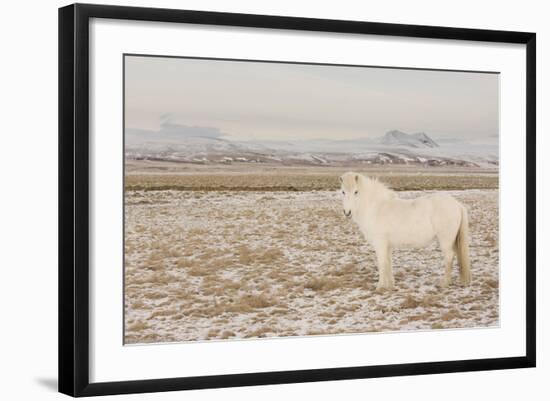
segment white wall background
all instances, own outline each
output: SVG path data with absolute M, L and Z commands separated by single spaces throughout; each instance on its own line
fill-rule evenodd
M 38 400 L 61 399 L 66 397 L 56 393 L 57 357 L 57 8 L 68 3 L 56 0 L 32 1 L 3 3 L 1 15 L 0 110 L 0 270 L 0 398 L 8 400 Z M 544 291 L 549 275 L 544 268 L 550 255 L 547 237 L 550 214 L 543 209 L 544 203 L 550 202 L 550 185 L 543 183 L 550 170 L 550 162 L 543 157 L 550 149 L 550 143 L 546 135 L 550 122 L 546 112 L 550 107 L 550 83 L 544 71 L 550 69 L 550 26 L 544 1 L 530 0 L 510 2 L 469 0 L 450 2 L 432 0 L 371 2 L 344 0 L 326 2 L 299 0 L 256 1 L 250 0 L 198 0 L 122 1 L 108 0 L 112 4 L 210 10 L 266 14 L 494 29 L 537 32 L 538 196 L 538 367 L 533 369 L 362 380 L 187 392 L 123 396 L 127 399 L 168 400 L 185 398 L 191 400 L 224 400 L 335 399 L 396 399 L 400 398 L 430 400 L 515 399 L 548 399 L 550 395 L 550 368 L 547 327 L 550 298 Z

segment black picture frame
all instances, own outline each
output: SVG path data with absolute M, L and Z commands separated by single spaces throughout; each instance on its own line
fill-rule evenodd
M 536 125 L 536 37 L 534 33 L 395 24 L 212 12 L 80 4 L 74 4 L 59 9 L 59 276 L 59 391 L 72 396 L 87 396 L 227 387 L 395 376 L 535 367 L 536 362 L 536 252 Z M 112 382 L 89 383 L 89 193 L 89 70 L 89 23 L 91 18 L 168 22 L 179 23 L 360 34 L 524 44 L 526 48 L 526 206 L 526 351 L 525 356 L 487 359 L 441 361 L 374 366 L 358 366 L 339 368 L 203 376 Z

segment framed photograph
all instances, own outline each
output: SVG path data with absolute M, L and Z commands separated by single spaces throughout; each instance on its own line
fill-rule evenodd
M 535 33 L 256 15 L 78 4 L 59 9 L 59 391 L 74 396 L 84 396 L 534 367 L 535 355 Z

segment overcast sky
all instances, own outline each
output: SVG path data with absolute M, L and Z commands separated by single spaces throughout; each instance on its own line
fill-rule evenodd
M 202 132 L 214 132 L 226 138 L 235 140 L 344 139 L 382 136 L 387 130 L 396 129 L 410 133 L 422 131 L 436 138 L 452 137 L 468 139 L 498 135 L 499 89 L 499 76 L 495 74 L 374 68 L 307 65 L 127 56 L 125 60 L 125 86 L 126 128 L 158 130 L 162 124 L 184 125 L 188 127 L 201 127 Z

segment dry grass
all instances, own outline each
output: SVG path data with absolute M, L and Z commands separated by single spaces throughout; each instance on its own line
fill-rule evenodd
M 314 278 L 309 280 L 305 284 L 305 288 L 315 291 L 331 291 L 342 287 L 342 279 L 318 278 Z
M 420 298 L 416 298 L 410 295 L 407 295 L 400 305 L 400 308 L 407 309 L 414 309 L 420 307 L 427 308 L 434 307 L 438 307 L 436 308 L 442 307 L 442 304 L 439 302 L 441 298 L 433 295 L 428 294 Z
M 140 321 L 128 325 L 127 328 L 127 330 L 131 332 L 134 331 L 142 331 L 147 329 L 151 327 L 147 322 Z
M 278 191 L 290 182 L 294 185 L 308 175 L 274 178 L 265 175 L 262 182 L 281 186 L 275 191 L 126 191 L 125 311 L 126 343 L 139 343 L 282 336 L 490 326 L 499 323 L 498 226 L 498 192 L 490 190 L 478 191 L 457 191 L 452 194 L 469 207 L 471 225 L 473 284 L 466 289 L 455 284 L 442 290 L 435 285 L 443 272 L 440 251 L 434 246 L 421 250 L 395 251 L 393 260 L 397 291 L 376 293 L 377 272 L 374 254 L 353 224 L 342 216 L 339 196 L 334 192 L 314 192 Z M 384 177 L 397 186 L 423 185 L 430 188 L 447 181 L 448 175 L 430 175 L 410 179 L 412 175 Z M 479 179 L 475 176 L 453 178 L 447 182 L 468 186 L 495 185 L 494 177 Z M 323 188 L 329 180 L 327 175 L 319 174 L 306 187 Z M 236 179 L 227 181 L 236 185 L 243 180 L 237 173 Z M 160 177 L 159 182 L 163 185 L 173 179 Z M 410 197 L 418 193 L 404 192 L 399 196 Z M 195 183 L 203 183 L 206 178 L 201 175 Z M 459 270 L 455 267 L 452 273 L 457 280 Z M 249 177 L 252 186 L 259 178 Z
M 237 300 L 233 306 L 238 309 L 237 311 L 253 309 L 262 308 L 266 308 L 274 305 L 274 301 L 270 298 L 262 294 L 254 295 L 250 295 L 248 294 L 241 297 Z
M 443 321 L 448 321 L 461 318 L 461 316 L 460 312 L 456 309 L 455 310 L 454 308 L 448 311 L 447 311 L 440 316 L 440 319 Z
M 274 333 L 278 330 L 272 327 L 262 327 L 249 332 L 245 335 L 245 338 L 259 338 L 266 337 L 266 334 L 270 333 Z
M 212 191 L 284 191 L 289 192 L 319 190 L 336 190 L 339 186 L 338 176 L 349 169 L 329 167 L 319 168 L 292 168 L 260 169 L 252 170 L 251 165 L 244 168 L 236 169 L 230 173 L 214 172 L 203 170 L 191 173 L 183 166 L 181 171 L 177 169 L 161 174 L 155 171 L 147 172 L 136 170 L 125 176 L 125 186 L 128 191 L 161 191 L 165 190 L 194 191 L 198 197 L 203 196 L 203 192 Z M 393 174 L 393 170 L 376 168 L 362 169 L 356 166 L 354 170 L 376 177 L 385 182 L 392 188 L 399 190 L 425 190 L 436 189 L 440 190 L 473 189 L 493 189 L 498 188 L 498 176 L 495 170 L 432 169 L 402 169 L 400 174 Z M 128 201 L 133 205 L 149 205 L 155 202 L 149 199 L 133 199 Z M 259 203 L 270 202 L 271 195 L 266 195 L 258 199 Z
M 263 191 L 267 192 L 280 191 L 337 190 L 340 186 L 336 175 L 323 174 L 318 176 L 304 175 L 281 175 L 274 177 L 267 181 L 265 175 L 254 175 L 245 174 L 238 176 L 232 176 L 228 178 L 217 175 L 204 175 L 198 176 L 182 175 L 164 176 L 148 175 L 131 175 L 126 177 L 125 188 L 130 191 L 162 191 L 166 190 L 187 191 Z M 488 189 L 498 188 L 498 177 L 484 175 L 463 177 L 454 175 L 444 176 L 432 176 L 412 176 L 405 179 L 401 177 L 383 176 L 379 179 L 386 183 L 392 188 L 398 190 L 418 190 L 435 189 L 454 190 L 467 188 Z M 128 205 L 140 205 L 141 203 L 132 200 Z M 265 197 L 261 202 L 266 202 L 269 197 Z

